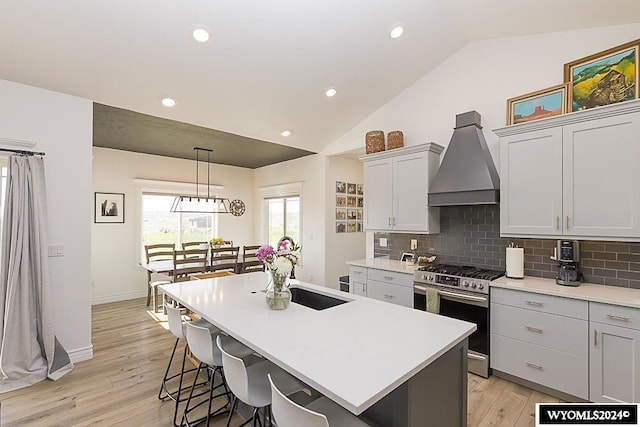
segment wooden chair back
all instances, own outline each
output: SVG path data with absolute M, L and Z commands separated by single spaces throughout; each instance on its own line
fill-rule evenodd
M 195 242 L 190 242 L 182 243 L 182 248 L 183 250 L 196 249 L 200 249 L 207 248 L 208 250 L 209 245 L 209 241 L 197 241 Z
M 190 249 L 186 250 L 175 250 L 173 259 L 174 265 L 173 278 L 174 282 L 178 282 L 192 280 L 191 275 L 205 273 L 207 269 L 207 259 L 208 249 Z
M 210 271 L 226 271 L 239 272 L 239 267 L 238 261 L 239 253 L 239 247 L 223 247 L 217 248 L 213 247 L 211 248 L 210 267 Z
M 146 263 L 148 264 L 153 261 L 172 260 L 175 248 L 175 244 L 153 244 L 151 245 L 145 245 L 145 251 Z M 147 269 L 148 282 L 151 283 L 151 272 Z
M 258 260 L 256 256 L 258 249 L 262 246 L 258 245 L 247 245 L 243 246 L 241 266 L 241 273 L 244 273 L 258 271 L 265 271 L 264 263 Z

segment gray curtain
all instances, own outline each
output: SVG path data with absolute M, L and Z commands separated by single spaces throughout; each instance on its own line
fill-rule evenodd
M 0 393 L 10 391 L 36 383 L 47 378 L 55 380 L 71 370 L 73 366 L 65 350 L 56 339 L 53 322 L 54 317 L 50 289 L 46 227 L 46 199 L 43 158 L 34 156 L 10 155 L 1 241 L 0 283 Z

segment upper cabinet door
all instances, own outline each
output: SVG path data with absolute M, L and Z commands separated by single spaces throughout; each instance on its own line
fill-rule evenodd
M 364 221 L 363 225 L 365 230 L 387 230 L 392 228 L 392 158 L 387 158 L 363 163 L 363 175 L 365 186 L 364 186 L 366 194 L 364 200 Z
M 563 157 L 564 161 L 563 188 L 564 194 L 563 219 L 564 235 L 583 237 L 596 236 L 630 238 L 640 238 L 640 113 L 635 113 L 599 119 L 570 125 L 563 126 Z
M 427 212 L 427 196 L 428 190 L 427 181 L 427 151 L 393 157 L 393 213 L 392 224 L 394 229 L 400 231 L 408 231 L 413 230 L 428 231 Z
M 562 129 L 558 127 L 504 137 L 500 141 L 501 187 L 501 235 L 543 235 L 556 236 L 562 233 L 562 141 Z

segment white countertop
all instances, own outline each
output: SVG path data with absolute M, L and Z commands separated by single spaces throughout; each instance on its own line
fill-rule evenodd
M 419 265 L 412 263 L 407 263 L 402 261 L 379 258 L 365 258 L 367 259 L 355 260 L 345 262 L 349 265 L 392 271 L 401 273 L 412 274 L 416 269 L 420 267 Z
M 267 308 L 263 291 L 268 281 L 267 273 L 258 272 L 210 279 L 164 285 L 160 287 L 166 293 L 220 328 L 355 414 L 361 413 L 475 331 L 476 326 L 470 323 L 323 287 L 294 281 L 290 282 L 321 293 L 352 301 L 345 304 L 319 311 L 293 303 L 284 311 L 272 311 Z
M 576 287 L 563 286 L 556 284 L 554 279 L 546 279 L 526 276 L 522 279 L 512 279 L 505 277 L 500 278 L 491 282 L 491 287 L 511 289 L 558 296 L 589 301 L 632 307 L 640 308 L 640 290 L 634 289 L 583 283 Z

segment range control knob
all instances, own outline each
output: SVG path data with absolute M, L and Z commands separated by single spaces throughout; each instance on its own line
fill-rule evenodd
M 468 287 L 469 285 L 469 284 L 468 280 L 464 280 L 463 282 L 463 286 Z
M 484 286 L 481 282 L 478 287 L 479 289 L 483 289 L 484 287 Z
M 476 282 L 472 282 L 471 287 L 475 289 L 477 285 Z
M 427 280 L 428 276 L 425 274 L 422 275 L 422 280 Z

